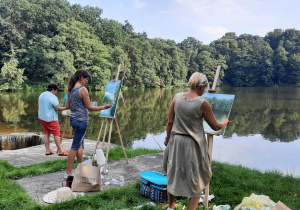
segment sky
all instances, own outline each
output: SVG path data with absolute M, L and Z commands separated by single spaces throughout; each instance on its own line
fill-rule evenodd
M 72 4 L 79 4 L 83 6 L 87 5 L 103 9 L 102 18 L 112 19 L 124 24 L 126 19 L 133 26 L 134 32 L 141 33 L 146 32 L 149 38 L 156 38 L 169 39 L 173 40 L 177 43 L 181 42 L 188 37 L 193 37 L 200 41 L 204 44 L 208 44 L 213 41 L 220 38 L 228 32 L 235 32 L 238 36 L 245 33 L 264 37 L 269 32 L 279 28 L 284 30 L 293 28 L 299 30 L 300 28 L 300 13 L 298 10 L 300 7 L 300 1 L 296 0 L 68 0 Z

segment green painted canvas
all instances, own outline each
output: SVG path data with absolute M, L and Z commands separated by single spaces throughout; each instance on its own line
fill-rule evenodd
M 103 117 L 114 118 L 117 108 L 118 101 L 122 85 L 121 80 L 116 80 L 118 81 L 111 81 L 107 82 L 106 88 L 103 101 L 103 106 L 107 104 L 111 104 L 112 105 L 109 109 L 101 110 L 100 116 Z
M 201 96 L 204 98 L 209 102 L 212 108 L 214 116 L 215 116 L 216 120 L 220 122 L 222 118 L 226 118 L 229 119 L 229 117 L 233 103 L 235 96 L 236 95 L 220 94 L 205 93 Z M 221 130 L 217 131 L 215 131 L 209 126 L 205 120 L 204 121 L 204 128 L 205 132 L 218 135 L 223 135 L 225 131 L 226 127 L 225 125 Z

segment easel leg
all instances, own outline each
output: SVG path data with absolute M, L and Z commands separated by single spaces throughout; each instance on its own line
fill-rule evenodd
M 65 124 L 63 130 L 63 132 L 60 139 L 60 143 L 62 143 L 63 138 L 65 135 L 66 128 L 68 124 L 69 120 L 69 116 L 67 116 Z M 58 150 L 57 148 L 57 152 L 58 154 Z
M 98 136 L 97 141 L 93 152 L 92 163 L 94 160 L 94 156 L 96 155 L 94 155 L 96 152 L 98 146 L 102 131 L 105 119 L 103 119 L 100 130 Z
M 210 167 L 211 169 L 212 161 L 212 156 L 213 140 L 213 135 L 211 134 L 207 134 L 208 144 L 208 151 L 210 158 Z M 207 209 L 208 205 L 208 201 L 209 191 L 209 187 L 210 183 L 209 182 L 205 189 L 205 194 L 204 205 Z
M 106 174 L 107 165 L 109 153 L 110 145 L 111 136 L 113 123 L 113 119 L 111 119 L 110 127 L 109 134 L 108 142 L 106 154 L 105 166 L 104 169 L 103 174 Z
M 103 138 L 102 143 L 102 147 L 104 147 L 104 144 L 106 136 L 108 124 L 108 122 L 107 118 L 105 118 L 106 124 Z
M 126 152 L 123 144 L 122 139 L 120 132 L 119 126 L 118 125 L 117 120 L 115 117 L 115 121 L 118 132 L 119 137 L 122 148 L 124 153 L 127 164 L 128 164 L 128 160 Z

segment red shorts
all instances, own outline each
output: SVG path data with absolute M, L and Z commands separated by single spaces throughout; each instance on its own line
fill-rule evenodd
M 55 136 L 60 136 L 60 129 L 59 122 L 57 121 L 53 121 L 47 122 L 43 120 L 39 119 L 44 131 L 44 134 L 52 133 Z

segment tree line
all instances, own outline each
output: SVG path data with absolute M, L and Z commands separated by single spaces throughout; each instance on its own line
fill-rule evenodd
M 123 23 L 110 19 L 101 18 L 103 10 L 97 7 L 83 6 L 76 4 L 72 5 L 66 0 L 1 0 L 0 5 L 0 91 L 32 87 L 40 87 L 50 82 L 56 82 L 61 88 L 66 89 L 68 77 L 79 68 L 87 69 L 93 75 L 93 81 L 88 88 L 95 90 L 100 90 L 104 88 L 106 82 L 116 77 L 118 64 L 123 63 L 120 77 L 125 86 L 140 87 L 153 87 L 180 86 L 185 85 L 191 74 L 195 72 L 201 72 L 207 75 L 209 81 L 213 81 L 217 65 L 221 65 L 222 69 L 218 85 L 229 86 L 277 86 L 298 85 L 300 80 L 300 31 L 295 29 L 276 29 L 263 37 L 246 34 L 238 36 L 232 32 L 228 33 L 207 45 L 193 37 L 188 37 L 178 44 L 172 39 L 148 38 L 146 32 L 135 32 L 131 24 L 127 20 Z

